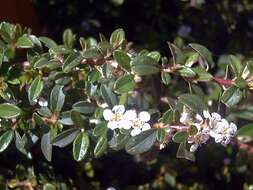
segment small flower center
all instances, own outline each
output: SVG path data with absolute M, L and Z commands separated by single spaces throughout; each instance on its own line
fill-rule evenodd
M 119 122 L 122 118 L 123 115 L 120 113 L 115 113 L 113 120 L 117 122 Z
M 131 127 L 136 128 L 140 128 L 142 123 L 140 120 L 140 119 L 137 118 L 133 120 L 133 126 Z

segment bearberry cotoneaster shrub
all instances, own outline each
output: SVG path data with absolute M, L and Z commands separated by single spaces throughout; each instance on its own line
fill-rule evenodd
M 157 52 L 144 49 L 137 51 L 132 48 L 132 44 L 127 41 L 124 31 L 120 29 L 115 30 L 108 39 L 100 33 L 98 40 L 82 37 L 78 39 L 70 29 L 65 30 L 62 44 L 58 44 L 51 39 L 43 36 L 39 37 L 32 34 L 30 30 L 16 25 L 2 22 L 0 26 L 0 94 L 1 98 L 0 107 L 1 128 L 0 143 L 1 156 L 14 159 L 11 155 L 23 154 L 22 158 L 26 164 L 16 166 L 16 176 L 13 178 L 13 171 L 5 171 L 1 180 L 3 189 L 72 189 L 77 186 L 84 188 L 97 189 L 101 188 L 97 179 L 89 184 L 81 180 L 82 172 L 91 178 L 95 175 L 91 163 L 108 154 L 111 161 L 111 171 L 115 167 L 125 167 L 112 160 L 130 158 L 131 156 L 123 158 L 118 155 L 131 155 L 138 161 L 151 161 L 159 157 L 159 152 L 168 149 L 176 144 L 177 152 L 171 152 L 164 157 L 169 161 L 175 157 L 193 161 L 198 160 L 196 153 L 207 146 L 212 150 L 214 155 L 216 151 L 224 147 L 231 146 L 229 155 L 234 156 L 233 149 L 242 148 L 251 149 L 247 142 L 252 140 L 252 119 L 251 90 L 253 86 L 253 63 L 250 58 L 234 55 L 225 55 L 218 60 L 214 60 L 210 51 L 203 45 L 192 43 L 179 47 L 172 43 L 168 42 L 168 51 L 172 56 L 166 57 Z M 167 166 L 163 166 L 155 180 L 149 184 L 144 184 L 138 189 L 165 189 L 164 181 L 170 186 L 180 190 L 188 187 L 181 183 L 175 184 L 175 176 L 167 171 Z M 43 161 L 42 153 L 47 161 L 57 164 L 62 163 L 57 168 L 65 174 L 74 175 L 76 179 L 54 178 L 54 170 Z M 76 167 L 79 172 L 75 174 L 71 174 L 72 167 Z M 192 188 L 203 188 L 199 184 L 192 183 Z M 68 164 L 73 158 L 79 165 Z M 224 168 L 224 176 L 228 177 L 228 168 Z M 205 162 L 215 162 L 211 156 Z M 105 184 L 113 184 L 113 179 L 108 179 L 110 183 Z M 38 166 L 35 170 L 33 164 Z M 105 177 L 107 172 L 103 170 Z

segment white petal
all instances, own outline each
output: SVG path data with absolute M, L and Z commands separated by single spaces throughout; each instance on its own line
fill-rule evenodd
M 142 131 L 148 130 L 151 129 L 151 128 L 150 124 L 146 123 L 145 122 L 142 126 Z
M 214 111 L 211 115 L 213 119 L 217 120 L 221 120 L 221 118 L 220 114 L 219 114 L 215 112 Z
M 129 120 L 134 120 L 137 116 L 137 114 L 135 110 L 128 110 L 124 113 L 123 117 L 124 119 Z
M 203 114 L 204 118 L 206 118 L 207 119 L 211 117 L 211 116 L 208 110 L 203 110 Z
M 132 126 L 132 122 L 128 120 L 122 120 L 119 125 L 120 125 L 120 127 L 127 130 L 131 128 Z
M 143 111 L 139 113 L 139 118 L 142 122 L 146 122 L 150 120 L 150 114 L 148 112 L 144 111 Z
M 203 123 L 203 119 L 201 115 L 197 114 L 196 113 L 195 119 L 196 119 L 198 123 Z
M 223 137 L 222 135 L 216 135 L 215 137 L 215 141 L 216 143 L 220 143 L 222 141 Z
M 217 123 L 217 127 L 220 128 L 218 127 L 227 128 L 229 127 L 229 124 L 227 120 L 226 119 L 222 119 L 221 121 Z
M 184 124 L 190 121 L 190 114 L 185 112 L 183 112 L 182 114 L 181 112 L 180 122 Z
M 190 151 L 191 152 L 195 152 L 199 146 L 198 144 L 193 144 L 192 146 L 191 144 Z
M 229 128 L 230 126 L 230 132 L 231 134 L 235 134 L 237 130 L 237 126 L 232 122 L 231 121 Z
M 118 122 L 112 121 L 110 122 L 108 122 L 107 126 L 108 128 L 113 130 L 117 128 L 118 128 Z
M 115 113 L 119 113 L 123 114 L 125 112 L 125 108 L 124 105 L 117 105 L 113 107 L 112 111 Z
M 211 130 L 209 134 L 211 134 L 209 135 L 214 138 L 218 135 L 217 134 L 214 130 Z
M 103 111 L 103 116 L 106 121 L 112 120 L 114 116 L 114 113 L 109 109 L 107 109 Z
M 136 128 L 132 130 L 130 134 L 132 135 L 130 136 L 135 136 L 141 133 L 141 129 L 140 128 Z

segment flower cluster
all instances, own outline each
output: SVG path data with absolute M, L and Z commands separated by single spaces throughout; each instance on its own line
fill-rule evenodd
M 194 135 L 190 135 L 188 141 L 191 145 L 190 149 L 191 153 L 196 151 L 198 147 L 207 142 L 210 138 L 214 139 L 216 143 L 219 143 L 225 146 L 230 143 L 231 139 L 231 138 L 235 136 L 237 130 L 237 126 L 232 122 L 230 123 L 225 119 L 220 116 L 221 115 L 215 112 L 211 113 L 210 112 L 206 110 L 203 111 L 203 117 L 198 114 L 194 115 L 188 110 L 187 109 L 181 114 L 180 121 L 180 122 L 186 125 L 196 127 L 196 132 Z
M 125 110 L 125 107 L 122 105 L 115 105 L 112 110 L 110 109 L 105 109 L 103 113 L 103 117 L 107 122 L 108 120 L 107 127 L 113 130 L 118 129 L 123 129 L 130 130 L 131 128 L 131 136 L 135 136 L 139 134 L 143 131 L 147 130 L 151 128 L 150 124 L 148 122 L 150 119 L 150 115 L 148 112 L 144 111 L 137 113 L 136 110 Z

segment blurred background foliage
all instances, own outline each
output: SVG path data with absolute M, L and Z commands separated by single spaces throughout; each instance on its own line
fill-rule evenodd
M 116 28 L 122 27 L 126 32 L 127 38 L 134 42 L 135 48 L 139 47 L 162 51 L 166 56 L 169 52 L 166 42 L 173 41 L 179 46 L 188 42 L 196 42 L 204 45 L 214 52 L 214 56 L 217 60 L 221 54 L 227 53 L 240 54 L 251 56 L 253 43 L 253 2 L 249 0 L 149 0 L 142 1 L 128 0 L 33 0 L 34 7 L 43 29 L 39 33 L 52 37 L 57 41 L 61 41 L 63 29 L 70 28 L 79 36 L 87 37 L 92 36 L 97 38 L 100 32 L 108 36 Z M 197 159 L 195 163 L 175 158 L 176 147 L 169 145 L 155 158 L 156 153 L 135 157 L 130 156 L 123 152 L 113 153 L 96 160 L 78 163 L 73 160 L 70 151 L 63 151 L 57 150 L 54 154 L 54 161 L 48 164 L 39 152 L 36 160 L 28 160 L 10 149 L 4 154 L 0 154 L 0 189 L 43 189 L 47 190 L 56 189 L 85 189 L 98 190 L 103 189 L 116 190 L 143 190 L 188 189 L 192 190 L 217 189 L 242 189 L 249 190 L 253 189 L 253 174 L 252 155 L 251 151 L 239 150 L 234 147 L 224 148 L 213 145 L 204 146 L 197 154 Z

